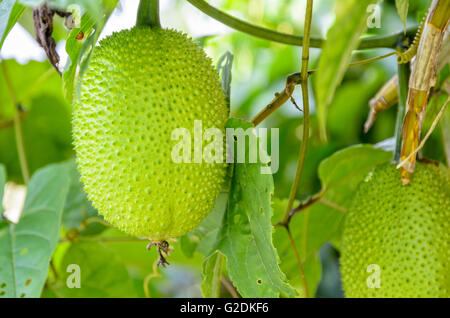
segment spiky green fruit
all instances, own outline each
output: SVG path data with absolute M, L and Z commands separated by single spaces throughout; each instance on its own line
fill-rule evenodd
M 450 297 L 450 176 L 448 168 L 431 164 L 417 163 L 412 183 L 406 186 L 401 186 L 400 173 L 393 165 L 383 165 L 375 169 L 360 185 L 346 217 L 342 243 L 341 268 L 343 287 L 346 297 Z
M 215 127 L 224 132 L 229 112 L 225 96 L 212 62 L 200 47 L 185 35 L 177 31 L 138 27 L 116 33 L 101 41 L 99 46 L 95 48 L 89 67 L 83 78 L 79 102 L 75 103 L 73 122 L 74 143 L 82 182 L 89 199 L 106 220 L 125 232 L 153 240 L 164 240 L 182 235 L 197 226 L 212 208 L 221 188 L 226 172 L 226 163 L 175 163 L 171 155 L 173 147 L 180 140 L 172 140 L 171 135 L 176 128 L 186 128 L 194 137 L 194 120 L 201 120 L 203 129 Z

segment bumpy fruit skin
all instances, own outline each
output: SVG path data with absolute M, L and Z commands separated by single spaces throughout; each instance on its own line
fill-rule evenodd
M 450 183 L 449 170 L 441 165 L 417 163 L 412 183 L 406 186 L 401 186 L 400 173 L 393 165 L 383 165 L 375 169 L 359 187 L 346 217 L 342 243 L 341 268 L 343 287 L 346 297 L 450 297 Z M 379 266 L 380 288 L 370 288 L 367 283 L 372 287 L 377 275 L 376 268 L 367 267 L 373 263 Z
M 95 48 L 89 67 L 83 78 L 80 99 L 74 104 L 73 127 L 73 137 L 81 179 L 89 199 L 106 220 L 125 232 L 153 240 L 164 240 L 182 235 L 197 226 L 212 208 L 221 189 L 226 172 L 226 163 L 174 163 L 171 156 L 173 146 L 181 141 L 171 139 L 172 131 L 177 128 L 187 128 L 192 136 L 192 149 L 194 144 L 194 120 L 201 120 L 203 129 L 215 127 L 225 133 L 225 125 L 229 112 L 217 73 L 203 50 L 184 34 L 177 31 L 138 27 L 116 33 L 101 41 L 99 46 Z

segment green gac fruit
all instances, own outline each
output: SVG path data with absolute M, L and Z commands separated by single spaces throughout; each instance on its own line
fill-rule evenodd
M 346 297 L 450 297 L 450 189 L 449 185 L 450 175 L 448 168 L 431 164 L 417 163 L 413 180 L 408 186 L 402 186 L 399 171 L 391 164 L 380 166 L 370 173 L 360 185 L 349 209 L 345 222 L 341 254 L 341 268 L 343 287 Z
M 88 197 L 106 220 L 125 232 L 155 241 L 162 241 L 182 235 L 197 226 L 211 210 L 220 191 L 226 174 L 226 163 L 207 162 L 195 163 L 192 155 L 192 163 L 175 163 L 172 159 L 172 148 L 180 143 L 179 139 L 172 140 L 174 129 L 185 128 L 194 137 L 194 121 L 201 121 L 203 129 L 216 127 L 224 134 L 229 111 L 217 73 L 203 50 L 184 34 L 173 30 L 153 29 L 145 27 L 137 27 L 116 33 L 101 41 L 99 46 L 95 48 L 89 67 L 83 78 L 79 100 L 75 103 L 73 119 L 73 135 L 79 170 Z

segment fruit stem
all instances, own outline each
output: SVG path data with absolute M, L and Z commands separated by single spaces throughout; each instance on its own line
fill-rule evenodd
M 398 84 L 399 96 L 397 113 L 395 129 L 395 144 L 393 161 L 398 163 L 400 156 L 402 141 L 402 127 L 403 119 L 405 114 L 406 104 L 408 89 L 408 84 L 410 72 L 410 63 L 403 64 L 398 64 Z
M 141 0 L 139 4 L 136 22 L 136 26 L 147 26 L 151 28 L 161 28 L 159 13 L 159 0 Z
M 261 38 L 275 42 L 291 45 L 302 46 L 303 36 L 288 34 L 275 31 L 254 25 L 234 17 L 210 5 L 205 0 L 186 0 L 191 4 L 204 13 L 214 19 L 236 30 Z M 358 49 L 383 48 L 395 48 L 398 42 L 407 37 L 414 37 L 419 26 L 414 26 L 406 30 L 406 33 L 402 30 L 390 35 L 368 37 L 361 39 Z M 311 38 L 310 42 L 310 46 L 316 48 L 320 48 L 325 40 L 318 38 Z
M 154 245 L 156 245 L 159 256 L 159 260 L 158 261 L 157 266 L 158 268 L 160 264 L 163 268 L 170 264 L 167 262 L 166 257 L 170 255 L 168 255 L 169 249 L 169 243 L 166 241 L 151 241 L 147 246 L 147 250 L 151 250 L 149 249 Z

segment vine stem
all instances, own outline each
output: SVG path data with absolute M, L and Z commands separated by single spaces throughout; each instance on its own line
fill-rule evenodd
M 1 63 L 3 75 L 5 79 L 6 84 L 14 109 L 14 118 L 13 123 L 14 127 L 15 137 L 18 154 L 21 170 L 22 175 L 25 184 L 28 184 L 30 178 L 29 173 L 26 156 L 23 138 L 21 125 L 20 106 L 11 81 L 5 62 Z
M 162 276 L 159 274 L 158 267 L 158 260 L 153 263 L 153 272 L 147 275 L 145 278 L 143 283 L 144 291 L 146 298 L 151 298 L 150 290 L 149 288 L 149 284 L 150 280 L 155 278 L 159 278 Z
M 302 49 L 301 83 L 303 103 L 303 136 L 298 163 L 296 175 L 291 190 L 285 213 L 281 222 L 288 234 L 290 242 L 296 257 L 305 292 L 305 297 L 309 298 L 308 288 L 301 258 L 296 247 L 295 241 L 290 231 L 288 222 L 300 181 L 307 149 L 307 147 L 309 136 L 309 107 L 308 84 L 308 79 L 309 75 L 308 70 L 311 24 L 312 16 L 313 0 L 307 0 L 304 28 L 304 33 Z
M 400 158 L 401 149 L 402 143 L 402 125 L 405 113 L 406 105 L 408 90 L 408 84 L 410 72 L 410 63 L 406 63 L 404 64 L 398 64 L 398 86 L 399 96 L 397 114 L 396 118 L 395 133 L 395 144 L 393 160 L 394 162 L 398 162 Z
M 291 45 L 301 46 L 305 37 L 275 31 L 265 28 L 257 26 L 236 18 L 210 5 L 205 0 L 186 0 L 191 4 L 204 13 L 214 19 L 236 30 L 261 38 L 275 42 Z M 418 26 L 414 26 L 406 30 L 406 33 L 402 30 L 390 35 L 367 37 L 361 39 L 358 49 L 383 48 L 395 48 L 399 40 L 406 37 L 415 36 Z M 316 48 L 320 48 L 325 40 L 318 38 L 310 38 L 310 46 Z
M 301 145 L 296 174 L 291 190 L 287 206 L 281 224 L 287 224 L 289 218 L 290 212 L 292 209 L 295 198 L 299 185 L 303 169 L 307 148 L 309 137 L 309 129 L 310 124 L 309 111 L 308 79 L 309 45 L 310 47 L 310 34 L 312 15 L 313 0 L 308 0 L 305 17 L 304 36 L 303 40 L 302 57 L 301 80 L 303 107 L 303 136 Z
M 295 255 L 299 268 L 300 275 L 302 280 L 305 292 L 305 298 L 309 298 L 309 293 L 305 275 L 304 270 L 301 259 L 296 246 L 295 241 L 290 230 L 289 226 L 285 226 L 290 242 L 291 245 Z
M 136 22 L 136 26 L 147 26 L 151 28 L 161 28 L 159 13 L 159 0 L 141 0 L 139 4 Z

